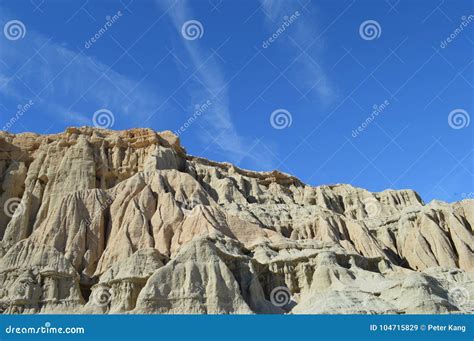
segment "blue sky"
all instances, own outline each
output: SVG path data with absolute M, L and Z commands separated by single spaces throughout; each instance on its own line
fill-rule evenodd
M 218 0 L 158 1 L 78 1 L 0 1 L 0 23 L 4 33 L 0 37 L 0 125 L 12 132 L 58 133 L 69 126 L 104 125 L 114 129 L 141 127 L 176 131 L 190 154 L 235 163 L 240 167 L 258 170 L 281 169 L 312 185 L 347 183 L 372 190 L 414 188 L 426 202 L 434 199 L 453 201 L 473 196 L 473 123 L 469 124 L 473 109 L 473 73 L 474 14 L 472 1 L 387 1 L 307 1 L 222 1 Z M 109 116 L 114 120 L 92 120 L 96 113 Z

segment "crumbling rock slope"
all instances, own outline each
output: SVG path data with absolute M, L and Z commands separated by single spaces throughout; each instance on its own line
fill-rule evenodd
M 0 313 L 184 313 L 201 314 L 370 313 L 473 313 L 474 267 L 473 249 L 474 201 L 466 200 L 452 204 L 435 202 L 425 205 L 417 194 L 410 190 L 388 190 L 376 194 L 348 185 L 308 186 L 292 176 L 279 172 L 253 172 L 187 155 L 176 136 L 169 132 L 157 133 L 148 129 L 113 131 L 83 127 L 52 135 L 0 133 Z

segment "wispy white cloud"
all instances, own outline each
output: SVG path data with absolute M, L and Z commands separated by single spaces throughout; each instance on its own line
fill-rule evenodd
M 164 112 L 174 101 L 167 102 L 157 94 L 157 89 L 117 72 L 111 67 L 93 57 L 87 55 L 88 51 L 79 52 L 75 49 L 54 41 L 29 27 L 25 39 L 12 42 L 5 39 L 0 39 L 0 96 L 11 98 L 20 103 L 33 99 L 35 103 L 35 108 L 41 111 L 44 115 L 71 125 L 92 125 L 92 117 L 95 110 L 106 108 L 114 112 L 116 125 L 125 128 L 139 125 L 155 114 L 157 108 Z M 201 139 L 204 147 L 223 154 L 228 161 L 237 162 L 248 159 L 261 169 L 268 169 L 271 165 L 271 158 L 259 143 L 255 144 L 256 138 L 248 137 L 239 133 L 233 122 L 225 76 L 219 57 L 196 41 L 187 41 L 181 35 L 181 26 L 186 21 L 196 17 L 186 1 L 159 1 L 160 6 L 166 6 L 169 16 L 177 30 L 177 39 L 170 43 L 182 45 L 186 55 L 179 56 L 192 64 L 195 71 L 194 75 L 173 98 L 183 96 L 183 92 L 187 91 L 191 100 L 190 106 L 212 100 L 212 105 L 203 117 L 201 126 L 206 130 L 207 134 L 196 134 Z M 166 123 L 161 123 L 164 129 Z
M 92 116 L 95 111 L 102 108 L 106 108 L 112 111 L 116 117 L 114 121 L 125 127 L 136 126 L 140 121 L 140 116 L 145 117 L 155 109 L 160 103 L 160 99 L 155 90 L 145 83 L 119 73 L 107 65 L 83 52 L 69 48 L 50 39 L 28 27 L 27 34 L 23 40 L 11 41 L 0 38 L 0 94 L 21 103 L 32 99 L 35 103 L 35 109 L 39 109 L 47 115 L 56 120 L 62 120 L 65 124 L 78 125 L 92 125 Z
M 196 72 L 186 88 L 190 93 L 192 98 L 198 104 L 210 99 L 213 104 L 203 117 L 206 123 L 203 127 L 209 131 L 204 137 L 205 143 L 212 143 L 219 147 L 229 160 L 235 162 L 241 161 L 246 157 L 262 168 L 270 168 L 272 163 L 263 147 L 253 139 L 240 134 L 233 123 L 232 112 L 229 101 L 229 94 L 224 72 L 219 57 L 210 49 L 205 48 L 199 41 L 188 41 L 181 36 L 182 26 L 186 21 L 196 19 L 191 7 L 186 0 L 177 2 L 171 1 L 158 1 L 159 6 L 173 7 L 168 12 L 171 20 L 175 26 L 187 54 Z M 215 46 L 214 51 L 219 47 Z
M 271 49 L 280 49 L 280 52 L 291 52 L 293 67 L 290 67 L 286 74 L 289 80 L 299 89 L 301 96 L 310 98 L 315 95 L 318 100 L 324 105 L 331 103 L 337 97 L 337 93 L 329 77 L 322 60 L 324 39 L 321 35 L 320 29 L 317 25 L 314 19 L 315 15 L 308 14 L 307 11 L 314 11 L 316 10 L 313 4 L 307 6 L 302 2 L 294 1 L 260 0 L 265 19 L 265 24 L 270 32 L 275 31 L 287 18 L 292 16 L 296 11 L 300 12 L 297 18 L 285 32 L 278 37 L 279 44 L 275 44 L 271 46 Z M 279 43 L 284 45 L 284 49 L 280 48 Z M 309 45 L 312 46 L 306 51 Z

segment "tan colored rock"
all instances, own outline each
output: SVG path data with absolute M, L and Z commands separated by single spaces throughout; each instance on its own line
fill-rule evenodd
M 311 187 L 292 176 L 278 171 L 256 172 L 187 155 L 178 138 L 169 131 L 157 133 L 149 129 L 114 131 L 82 127 L 51 135 L 0 133 L 0 213 L 0 312 L 13 313 L 243 313 L 454 313 L 472 311 L 474 256 L 474 200 L 466 200 L 452 204 L 434 201 L 426 205 L 413 190 L 388 190 L 376 193 L 342 184 Z
M 215 243 L 206 237 L 195 239 L 183 246 L 174 259 L 163 267 L 158 269 L 150 278 L 138 297 L 136 313 L 179 313 L 202 314 L 248 314 L 256 312 L 269 313 L 282 312 L 279 308 L 275 307 L 264 298 L 264 293 L 256 276 L 258 275 L 250 257 L 241 255 L 238 244 L 222 239 L 223 243 Z

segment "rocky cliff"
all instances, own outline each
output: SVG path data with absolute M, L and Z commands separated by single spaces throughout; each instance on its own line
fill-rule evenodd
M 148 129 L 113 131 L 83 127 L 52 135 L 0 133 L 0 303 L 0 313 L 277 313 L 473 313 L 474 271 L 473 245 L 474 200 L 466 200 L 452 204 L 436 201 L 426 205 L 412 190 L 390 190 L 374 193 L 348 185 L 308 186 L 292 176 L 279 172 L 255 172 L 187 155 L 176 136 L 169 132 L 158 133 Z

